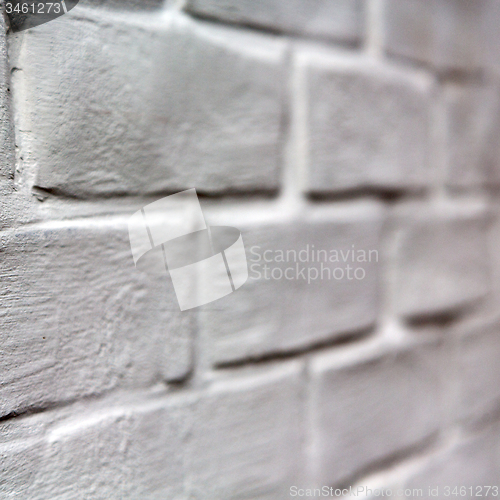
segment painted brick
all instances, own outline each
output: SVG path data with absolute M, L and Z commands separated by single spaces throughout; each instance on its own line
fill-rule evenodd
M 496 498 L 494 491 L 490 489 L 488 495 L 484 486 L 497 486 L 500 475 L 500 470 L 498 466 L 498 426 L 477 436 L 472 437 L 456 444 L 433 459 L 412 478 L 408 480 L 406 487 L 410 488 L 423 489 L 424 493 L 420 498 L 433 498 L 428 495 L 428 487 L 438 488 L 439 498 L 445 498 L 445 486 L 451 486 L 451 492 L 456 485 L 459 493 L 461 485 L 467 488 L 464 497 L 469 498 L 479 497 L 478 492 L 484 498 Z M 470 493 L 469 487 L 473 487 L 473 496 Z M 476 490 L 476 486 L 483 486 L 482 489 Z
M 364 26 L 365 4 L 364 0 L 293 0 L 287 2 L 283 0 L 258 1 L 214 0 L 188 0 L 187 9 L 196 14 L 229 22 L 266 28 L 275 30 L 325 38 L 352 43 L 359 42 L 363 36 Z
M 444 209 L 432 214 L 423 210 L 420 214 L 415 213 L 404 221 L 399 244 L 397 260 L 397 307 L 399 312 L 409 318 L 428 317 L 452 313 L 485 297 L 490 290 L 489 269 L 489 260 L 487 252 L 487 239 L 488 221 L 483 213 L 453 214 Z
M 127 467 L 126 473 L 128 477 L 128 498 L 139 498 L 147 500 L 155 500 L 159 498 L 169 498 L 178 499 L 185 498 L 185 465 L 186 445 L 189 431 L 193 423 L 192 415 L 194 398 L 184 395 L 165 404 L 152 403 L 139 409 L 132 414 L 125 460 Z
M 258 218 L 252 221 L 241 218 L 234 212 L 220 219 L 210 217 L 211 223 L 234 226 L 241 230 L 249 267 L 249 279 L 244 286 L 222 300 L 201 309 L 199 328 L 204 351 L 212 363 L 220 363 L 249 358 L 258 358 L 272 353 L 293 351 L 367 329 L 375 323 L 378 313 L 378 254 L 382 212 L 377 204 L 367 203 L 306 215 L 301 219 L 272 221 Z M 371 256 L 371 262 L 342 262 L 341 251 L 352 256 L 352 250 L 364 250 L 367 261 Z M 337 252 L 340 262 L 316 262 L 324 259 L 324 252 L 312 262 L 312 250 L 326 250 L 328 259 L 337 257 L 330 251 Z M 354 277 L 356 267 L 361 267 L 365 273 L 358 272 L 359 280 Z M 308 248 L 310 263 L 300 262 L 300 258 L 307 258 Z M 282 250 L 286 262 L 278 262 Z M 264 258 L 275 260 L 270 263 L 264 262 Z M 336 268 L 342 268 L 344 278 L 340 273 Z M 308 272 L 313 279 L 308 280 Z
M 486 6 L 484 9 L 484 17 L 485 19 L 483 28 L 486 41 L 485 57 L 488 65 L 496 71 L 500 68 L 500 34 L 498 28 L 500 20 L 500 3 L 496 0 L 486 0 Z
M 6 476 L 22 478 L 22 483 L 8 482 L 8 488 L 2 490 L 6 498 L 18 498 L 19 493 L 23 493 L 23 498 L 40 500 L 59 499 L 96 499 L 117 500 L 127 498 L 139 498 L 147 500 L 162 498 L 181 499 L 184 488 L 183 452 L 192 401 L 188 398 L 159 399 L 155 401 L 142 401 L 139 407 L 138 401 L 127 407 L 93 408 L 82 406 L 80 412 L 63 410 L 44 414 L 44 425 L 40 426 L 37 417 L 27 417 L 32 429 L 30 438 L 24 441 L 17 440 L 5 447 L 3 464 Z
M 442 392 L 441 353 L 439 344 L 429 343 L 395 351 L 384 352 L 373 349 L 351 347 L 318 356 L 312 359 L 310 367 L 311 381 L 311 405 L 313 441 L 313 459 L 317 484 L 334 484 L 347 480 L 380 460 L 386 459 L 423 441 L 439 429 L 441 416 L 440 404 Z
M 388 0 L 385 7 L 385 45 L 388 53 L 413 59 L 444 70 L 475 70 L 483 65 L 486 41 L 484 35 L 484 10 L 488 0 L 469 1 L 465 0 Z
M 289 487 L 302 479 L 304 461 L 301 451 L 301 363 L 293 362 L 257 373 L 241 374 L 215 380 L 203 394 L 195 413 L 193 431 L 188 449 L 187 465 L 189 490 L 189 498 L 197 499 L 216 498 L 222 500 L 238 498 L 281 499 L 289 498 Z
M 429 121 L 429 106 L 431 102 L 431 82 L 424 75 L 401 71 L 358 58 L 322 53 L 318 51 L 305 50 L 298 53 L 295 62 L 299 98 L 296 99 L 297 119 L 306 121 L 305 125 L 299 122 L 297 129 L 304 127 L 305 153 L 304 163 L 307 170 L 307 189 L 314 193 L 375 189 L 388 191 L 421 188 L 426 184 L 428 151 Z
M 489 303 L 490 310 L 493 315 L 497 315 L 497 307 L 500 296 L 500 251 L 500 206 L 498 202 L 492 202 L 490 205 L 490 212 L 492 215 L 492 222 L 490 234 L 489 233 L 488 247 L 491 265 L 491 272 L 492 292 Z
M 192 315 L 180 313 L 165 271 L 159 273 L 157 263 L 152 259 L 141 269 L 134 268 L 128 240 L 126 219 L 111 218 L 99 220 L 48 224 L 2 233 L 0 237 L 1 318 L 2 346 L 1 368 L 4 375 L 1 391 L 1 411 L 3 415 L 25 408 L 102 393 L 118 386 L 141 387 L 163 380 L 182 378 L 191 368 L 190 336 Z
M 44 452 L 44 442 L 40 439 L 19 439 L 15 440 L 12 436 L 8 443 L 2 443 L 0 446 L 0 458 L 2 465 L 0 479 L 0 493 L 3 499 L 24 498 L 31 498 L 30 493 L 33 487 L 37 471 L 42 463 Z
M 93 420 L 72 422 L 55 430 L 46 437 L 46 451 L 33 488 L 39 497 L 45 499 L 51 498 L 56 499 L 70 498 L 81 499 L 92 497 L 96 499 L 121 498 L 126 492 L 126 484 L 123 480 L 124 476 L 121 470 L 123 466 L 123 456 L 126 444 L 126 426 L 127 422 L 123 415 L 107 415 Z
M 493 182 L 497 184 L 500 177 L 500 150 L 498 145 L 500 134 L 500 121 L 498 117 L 500 106 L 500 91 L 498 85 L 451 85 L 446 88 L 445 95 L 447 138 L 448 185 L 461 189 L 482 186 Z
M 231 374 L 219 374 L 200 391 L 133 399 L 123 395 L 115 403 L 110 400 L 92 403 L 80 402 L 74 406 L 3 422 L 0 444 L 5 483 L 0 478 L 0 490 L 6 498 L 16 498 L 16 494 L 23 493 L 23 498 L 41 500 L 72 498 L 77 499 L 116 500 L 141 498 L 145 500 L 198 498 L 202 499 L 259 498 L 272 500 L 288 498 L 290 485 L 302 477 L 302 388 L 301 375 L 304 368 L 300 362 L 289 362 L 279 366 Z
M 500 355 L 500 325 L 497 319 L 496 321 L 471 325 L 462 328 L 459 332 L 458 370 L 460 386 L 459 408 L 457 414 L 461 418 L 480 420 L 495 412 L 500 406 L 500 389 L 498 383 L 500 375 L 500 368 L 498 362 Z
M 55 21 L 17 35 L 12 42 L 12 64 L 22 70 L 16 73 L 18 125 L 24 161 L 36 169 L 35 186 L 55 192 L 78 197 L 171 191 L 195 187 L 204 192 L 277 189 L 281 108 L 282 67 L 285 45 L 276 39 L 198 23 L 176 14 L 152 13 L 135 16 L 76 7 L 68 14 Z

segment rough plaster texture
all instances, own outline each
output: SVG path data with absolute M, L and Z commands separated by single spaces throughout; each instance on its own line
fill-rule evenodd
M 500 216 L 499 204 L 500 0 L 429 0 L 275 0 L 254 2 L 231 0 L 146 1 L 84 0 L 67 17 L 14 35 L 2 23 L 0 35 L 0 498 L 35 500 L 237 500 L 291 498 L 292 487 L 369 485 L 415 488 L 500 484 L 499 392 Z M 250 267 L 249 281 L 232 295 L 188 312 L 181 312 L 160 252 L 151 252 L 135 268 L 128 242 L 127 217 L 163 195 L 195 186 L 208 224 L 234 226 L 241 231 Z M 151 219 L 162 225 L 174 224 L 177 216 L 154 211 Z M 341 267 L 342 278 L 317 275 L 322 263 L 330 273 Z M 370 260 L 356 260 L 349 252 L 376 252 Z

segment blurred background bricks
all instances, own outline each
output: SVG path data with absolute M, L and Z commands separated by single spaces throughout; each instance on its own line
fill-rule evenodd
M 246 247 L 249 269 L 249 280 L 238 292 L 227 297 L 217 308 L 210 305 L 200 309 L 200 333 L 205 341 L 211 363 L 225 363 L 245 359 L 260 358 L 275 353 L 292 351 L 363 332 L 376 322 L 379 312 L 379 260 L 382 213 L 379 206 L 367 203 L 345 207 L 337 213 L 313 213 L 281 223 L 272 223 L 259 220 L 250 224 L 228 216 L 219 224 L 229 224 L 230 218 L 242 232 Z M 366 262 L 356 262 L 359 250 L 366 252 Z M 338 263 L 330 261 L 332 250 L 340 255 Z M 353 274 L 359 267 L 358 278 Z M 341 251 L 347 257 L 344 263 Z M 326 250 L 328 259 L 323 258 Z
M 253 373 L 232 373 L 228 376 L 216 377 L 202 396 L 194 412 L 194 422 L 190 442 L 187 448 L 187 482 L 190 486 L 190 498 L 234 498 L 241 497 L 273 499 L 284 499 L 289 497 L 288 489 L 291 484 L 304 482 L 302 428 L 303 423 L 302 378 L 303 364 L 293 361 L 269 369 L 257 370 Z
M 446 146 L 447 156 L 448 182 L 453 188 L 465 189 L 476 186 L 480 187 L 497 185 L 500 178 L 499 146 L 500 132 L 500 115 L 499 86 L 497 82 L 491 82 L 465 84 L 459 85 L 453 83 L 445 87 L 444 92 L 446 131 L 447 142 Z
M 443 360 L 439 344 L 412 345 L 410 349 L 382 351 L 380 346 L 373 346 L 372 350 L 352 348 L 317 356 L 311 362 L 313 436 L 315 459 L 317 463 L 317 484 L 337 484 L 351 479 L 378 460 L 388 459 L 428 438 L 440 428 L 442 415 L 443 377 Z
M 459 341 L 457 353 L 457 368 L 460 379 L 459 400 L 460 408 L 459 417 L 464 419 L 480 421 L 489 417 L 491 413 L 496 411 L 500 402 L 500 391 L 498 382 L 500 374 L 498 361 L 500 353 L 500 348 L 498 344 L 498 338 L 500 327 L 498 320 L 491 320 L 480 324 L 473 324 L 462 327 L 457 334 Z
M 485 64 L 487 41 L 485 30 L 486 19 L 493 11 L 489 9 L 488 0 L 387 0 L 384 11 L 385 45 L 388 53 L 416 60 L 445 71 L 454 70 L 466 71 L 479 69 Z
M 300 75 L 307 116 L 306 164 L 309 173 L 307 187 L 311 192 L 318 193 L 370 189 L 378 189 L 387 191 L 422 188 L 428 179 L 429 127 L 429 107 L 431 103 L 431 80 L 422 75 L 375 63 L 365 58 L 356 58 L 349 55 L 322 54 L 319 50 L 299 51 L 296 57 L 296 67 Z
M 397 306 L 400 313 L 408 318 L 425 318 L 453 313 L 484 298 L 491 289 L 487 250 L 488 219 L 486 214 L 477 213 L 465 214 L 445 214 L 446 210 L 425 211 L 416 214 L 412 209 L 410 216 L 403 221 L 398 253 Z
M 420 471 L 405 484 L 405 488 L 424 488 L 424 494 L 428 492 L 429 484 L 438 489 L 439 494 L 445 495 L 445 487 L 452 485 L 451 492 L 457 484 L 460 493 L 460 487 L 465 488 L 466 495 L 470 495 L 470 488 L 472 487 L 473 495 L 481 493 L 484 498 L 495 498 L 494 488 L 498 483 L 499 468 L 498 463 L 498 424 L 470 438 L 456 442 L 446 450 L 439 454 L 422 467 Z M 486 488 L 493 485 L 493 488 Z

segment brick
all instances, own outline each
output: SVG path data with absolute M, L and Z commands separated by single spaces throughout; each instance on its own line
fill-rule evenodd
M 140 498 L 146 500 L 155 500 L 159 498 L 185 498 L 184 494 L 185 486 L 185 459 L 188 433 L 193 423 L 192 418 L 194 398 L 183 395 L 177 399 L 169 400 L 165 403 L 149 403 L 150 409 L 146 406 L 135 411 L 131 418 L 130 435 L 125 458 L 129 485 L 128 490 L 128 498 Z
M 93 402 L 78 402 L 73 406 L 6 421 L 0 434 L 0 454 L 8 480 L 3 484 L 0 478 L 0 492 L 16 494 L 22 492 L 24 498 L 42 500 L 77 499 L 116 500 L 138 498 L 146 500 L 193 498 L 241 498 L 288 499 L 289 487 L 301 477 L 303 460 L 301 445 L 302 385 L 302 363 L 294 361 L 268 368 L 232 373 L 221 373 L 206 382 L 201 390 L 167 395 L 157 394 L 132 397 L 121 394 L 119 398 Z
M 457 333 L 459 337 L 458 364 L 458 369 L 457 373 L 460 386 L 458 416 L 463 419 L 481 420 L 495 412 L 500 406 L 500 389 L 498 385 L 500 374 L 500 368 L 498 362 L 500 355 L 500 324 L 497 320 L 492 322 L 485 322 L 464 327 Z
M 494 316 L 497 314 L 497 306 L 500 295 L 500 251 L 500 205 L 496 202 L 492 201 L 490 205 L 490 212 L 492 215 L 492 222 L 490 234 L 489 233 L 488 247 L 490 258 L 491 272 L 492 292 L 489 303 L 490 309 Z
M 307 215 L 297 220 L 267 220 L 258 216 L 253 220 L 246 220 L 233 211 L 231 217 L 217 218 L 208 216 L 211 223 L 234 226 L 241 230 L 249 268 L 249 279 L 239 290 L 219 301 L 200 309 L 200 338 L 203 343 L 203 350 L 210 362 L 216 364 L 251 358 L 259 358 L 273 353 L 292 351 L 365 330 L 375 323 L 378 313 L 378 254 L 382 212 L 377 204 L 367 203 Z M 363 250 L 367 262 L 352 262 L 353 249 L 357 258 Z M 325 261 L 325 252 L 318 254 L 317 250 L 326 251 L 327 259 L 338 257 L 339 262 Z M 359 280 L 353 276 L 359 266 L 364 272 L 358 271 Z M 309 263 L 300 262 L 301 258 L 309 258 Z M 341 250 L 348 261 L 343 262 Z M 263 259 L 273 259 L 269 264 Z
M 298 85 L 297 109 L 303 107 L 303 111 L 295 113 L 298 120 L 305 118 L 305 167 L 307 171 L 307 189 L 311 192 L 320 194 L 324 193 L 370 189 L 378 189 L 388 191 L 407 189 L 420 189 L 426 184 L 429 125 L 429 105 L 431 101 L 431 83 L 425 76 L 378 65 L 364 59 L 330 54 L 323 54 L 318 51 L 305 50 L 298 53 L 295 62 Z M 303 127 L 303 123 L 297 123 L 297 129 Z
M 78 7 L 56 21 L 25 32 L 13 40 L 12 65 L 20 68 L 16 87 L 24 89 L 18 97 L 20 140 L 25 161 L 36 170 L 35 186 L 60 194 L 80 197 L 173 191 L 196 187 L 202 192 L 261 190 L 271 191 L 277 189 L 283 70 L 285 43 L 272 37 L 239 32 L 192 21 L 179 14 L 149 13 L 136 16 Z
M 319 355 L 311 360 L 310 371 L 311 383 L 312 445 L 313 461 L 317 484 L 334 484 L 351 479 L 357 474 L 375 464 L 380 460 L 387 459 L 418 444 L 433 434 L 440 427 L 442 386 L 440 345 L 435 343 L 427 343 L 403 349 L 384 351 L 376 346 L 351 347 Z
M 488 0 L 469 1 L 465 0 L 388 0 L 385 9 L 385 46 L 388 53 L 416 60 L 443 70 L 476 70 L 481 67 L 484 59 L 486 41 L 483 33 L 485 7 Z
M 74 498 L 79 499 L 107 499 L 138 498 L 149 500 L 160 498 L 181 498 L 184 488 L 183 451 L 189 420 L 189 408 L 191 403 L 188 398 L 151 401 L 143 401 L 140 407 L 137 402 L 131 406 L 88 409 L 79 416 L 74 411 L 68 415 L 48 414 L 46 420 L 50 421 L 48 428 L 39 434 L 37 439 L 32 439 L 33 443 L 40 442 L 43 452 L 35 462 L 30 455 L 22 452 L 18 454 L 25 462 L 29 471 L 36 478 L 29 485 L 29 495 L 25 497 L 41 500 Z
M 351 43 L 358 43 L 363 37 L 364 27 L 365 5 L 364 0 L 294 0 L 286 2 L 282 0 L 259 1 L 213 0 L 188 0 L 187 9 L 196 14 L 229 22 L 324 38 Z
M 191 314 L 181 314 L 166 274 L 152 258 L 140 269 L 134 268 L 128 237 L 127 221 L 118 217 L 60 223 L 48 223 L 2 233 L 0 237 L 0 276 L 3 284 L 0 297 L 2 323 L 0 329 L 3 336 L 1 366 L 4 375 L 1 390 L 1 415 L 20 409 L 102 393 L 117 387 L 143 387 L 159 381 L 183 378 L 191 368 Z
M 447 145 L 448 184 L 453 187 L 464 189 L 493 183 L 498 184 L 500 169 L 498 139 L 500 135 L 500 122 L 498 115 L 500 104 L 498 86 L 489 84 L 482 85 L 449 85 L 446 89 L 445 94 Z
M 464 498 L 476 498 L 480 492 L 483 498 L 497 498 L 498 492 L 495 496 L 490 488 L 488 495 L 484 486 L 497 486 L 500 470 L 498 466 L 498 426 L 479 435 L 469 438 L 457 443 L 430 460 L 426 466 L 407 481 L 406 487 L 423 489 L 424 493 L 420 498 L 433 498 L 428 495 L 429 487 L 438 488 L 438 498 L 445 498 L 445 486 L 451 486 L 451 490 L 458 485 L 458 492 L 463 485 L 466 489 Z M 482 490 L 476 490 L 476 486 L 483 486 Z M 473 496 L 470 493 L 469 487 L 473 487 Z
M 107 415 L 90 420 L 75 421 L 65 424 L 51 432 L 46 438 L 46 451 L 33 488 L 38 498 L 47 499 L 51 498 L 56 499 L 73 498 L 78 499 L 91 498 L 100 499 L 123 498 L 126 491 L 125 477 L 122 471 L 123 459 L 127 436 L 126 432 L 127 422 L 123 415 Z
M 198 499 L 215 498 L 223 500 L 237 498 L 288 499 L 290 486 L 300 481 L 304 460 L 301 454 L 301 388 L 300 373 L 303 366 L 297 361 L 255 373 L 235 374 L 229 377 L 216 379 L 202 395 L 199 405 L 195 411 L 193 432 L 187 452 L 187 479 L 189 498 Z
M 44 452 L 44 442 L 40 439 L 33 439 L 29 440 L 25 439 L 14 439 L 11 438 L 8 443 L 2 443 L 0 446 L 0 458 L 2 465 L 0 480 L 0 493 L 4 499 L 19 498 L 32 498 L 31 496 L 27 496 L 32 489 L 35 479 L 37 471 L 42 463 Z
M 486 59 L 488 65 L 496 71 L 500 70 L 500 35 L 498 30 L 498 26 L 500 21 L 500 3 L 496 0 L 486 0 L 486 5 L 484 9 L 484 18 L 483 29 L 486 41 L 485 59 Z
M 490 289 L 489 274 L 489 262 L 486 244 L 487 240 L 488 220 L 484 213 L 472 210 L 468 213 L 454 214 L 443 209 L 438 213 L 427 213 L 423 211 L 405 219 L 401 231 L 397 254 L 396 305 L 398 312 L 410 319 L 420 317 L 425 318 L 453 313 L 484 298 Z

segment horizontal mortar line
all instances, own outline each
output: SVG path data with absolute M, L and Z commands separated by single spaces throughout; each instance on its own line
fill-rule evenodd
M 47 403 L 46 405 L 34 406 L 27 406 L 18 410 L 14 410 L 7 414 L 0 417 L 0 428 L 2 422 L 9 421 L 13 419 L 18 419 L 18 420 L 42 413 L 48 413 L 55 410 L 66 408 L 78 402 L 93 401 L 100 400 L 102 396 L 83 396 L 80 398 L 73 398 L 58 402 Z
M 30 189 L 35 193 L 46 194 L 50 199 L 72 200 L 81 202 L 102 201 L 108 201 L 130 199 L 146 200 L 155 198 L 159 196 L 167 196 L 190 188 L 187 187 L 167 187 L 146 193 L 121 191 L 97 193 L 89 192 L 78 194 L 73 194 L 62 188 L 55 187 L 50 188 L 34 185 Z M 273 199 L 279 196 L 280 186 L 266 188 L 257 186 L 253 189 L 228 188 L 221 191 L 216 191 L 204 190 L 203 186 L 199 187 L 195 186 L 197 190 L 197 193 L 200 198 L 212 198 L 216 199 L 227 198 L 233 198 L 237 199 L 246 198 L 252 198 Z
M 429 435 L 424 437 L 417 443 L 410 445 L 387 456 L 380 459 L 375 459 L 372 463 L 358 471 L 348 478 L 340 482 L 336 485 L 330 485 L 335 488 L 343 489 L 360 484 L 364 480 L 365 482 L 373 476 L 384 473 L 390 472 L 395 469 L 412 466 L 418 466 L 419 463 L 423 463 L 428 457 L 436 454 L 442 449 L 446 449 L 447 445 L 440 440 L 441 433 L 439 429 Z
M 311 35 L 305 34 L 297 30 L 290 30 L 274 27 L 267 27 L 255 22 L 247 21 L 233 21 L 222 19 L 214 15 L 206 14 L 187 9 L 182 11 L 186 15 L 193 19 L 209 23 L 216 26 L 231 28 L 241 28 L 265 35 L 279 37 L 285 40 L 317 42 L 325 45 L 330 48 L 342 49 L 349 53 L 364 55 L 364 43 L 365 33 L 361 34 L 358 40 L 343 40 L 339 38 L 317 35 Z
M 44 204 L 42 213 L 35 208 L 33 215 L 33 220 L 19 221 L 19 226 L 26 226 L 44 223 L 53 220 L 65 221 L 78 220 L 85 220 L 93 218 L 99 218 L 124 217 L 161 198 L 180 192 L 176 191 L 169 194 L 165 193 L 161 195 L 144 197 L 130 196 L 118 198 L 106 198 L 84 199 L 51 197 L 51 199 L 40 202 Z M 230 210 L 236 205 L 242 208 L 253 204 L 257 206 L 268 204 L 273 207 L 279 202 L 279 198 L 263 198 L 255 196 L 244 196 L 240 198 L 224 197 L 206 197 L 200 194 L 199 198 L 210 203 L 220 201 L 226 204 L 223 208 Z M 76 211 L 65 216 L 70 210 Z M 84 213 L 77 213 L 79 209 Z M 67 205 L 72 201 L 76 203 Z M 132 206 L 127 207 L 127 202 Z M 66 202 L 63 207 L 62 202 Z
M 281 351 L 276 351 L 266 354 L 247 357 L 232 361 L 219 362 L 214 365 L 214 369 L 230 369 L 243 367 L 251 365 L 258 365 L 287 360 L 314 353 L 318 353 L 331 348 L 340 347 L 357 344 L 372 337 L 376 330 L 376 325 L 370 325 L 370 326 L 351 331 L 344 335 L 340 335 L 333 338 L 312 343 L 305 347 L 301 347 L 293 348 Z
M 413 201 L 426 201 L 428 194 L 428 188 L 424 186 L 413 189 L 382 187 L 363 187 L 348 189 L 342 189 L 317 192 L 304 193 L 304 198 L 312 204 L 325 203 L 345 202 L 364 199 L 374 199 L 392 205 Z
M 12 232 L 23 228 L 58 229 L 57 224 L 60 224 L 60 228 L 71 227 L 71 223 L 80 224 L 84 227 L 91 227 L 90 221 L 94 220 L 96 224 L 105 226 L 108 221 L 115 219 L 125 221 L 134 213 L 141 210 L 146 205 L 159 199 L 158 197 L 148 198 L 140 198 L 130 197 L 129 200 L 133 202 L 135 206 L 128 208 L 121 204 L 105 206 L 109 199 L 82 200 L 72 206 L 47 206 L 49 213 L 42 213 L 35 211 L 33 215 L 33 220 L 24 221 L 19 219 L 14 225 L 0 229 L 0 234 Z M 252 205 L 258 209 L 259 213 L 268 213 L 265 209 L 270 207 L 275 208 L 282 202 L 279 198 L 266 200 L 249 197 L 238 199 L 227 198 L 223 200 L 210 197 L 204 197 L 200 195 L 199 198 L 208 202 L 206 206 L 207 211 L 212 210 L 211 201 L 223 201 L 227 204 L 219 206 L 217 210 L 224 210 L 229 214 L 233 208 L 249 209 Z M 328 207 L 350 208 L 350 203 L 354 206 L 359 203 L 369 201 L 374 199 L 363 195 L 359 197 L 330 199 L 308 200 L 306 207 L 317 209 L 324 203 Z M 284 204 L 280 216 L 268 215 L 264 217 L 259 217 L 258 221 L 264 223 L 269 222 L 278 224 L 284 221 L 283 217 L 289 215 L 293 217 L 295 213 L 288 205 Z M 103 210 L 90 213 L 75 213 L 65 217 L 63 214 L 74 208 L 78 208 L 79 204 L 90 211 L 95 207 L 99 207 Z M 398 202 L 403 204 L 409 200 L 401 198 Z M 59 198 L 55 203 L 65 200 Z
M 75 397 L 61 401 L 54 402 L 50 402 L 44 405 L 37 405 L 23 407 L 18 410 L 14 410 L 0 417 L 0 429 L 2 422 L 10 421 L 14 419 L 21 420 L 44 413 L 49 413 L 70 408 L 79 404 L 87 404 L 89 412 L 107 410 L 115 410 L 131 408 L 140 408 L 148 404 L 160 403 L 176 396 L 182 393 L 190 395 L 196 391 L 189 384 L 190 380 L 187 376 L 181 380 L 166 381 L 149 386 L 145 390 L 133 389 L 119 389 L 115 390 L 111 389 L 100 394 Z M 152 391 L 159 388 L 162 390 L 154 392 Z M 69 418 L 73 415 L 68 414 Z
M 466 436 L 472 437 L 485 431 L 494 426 L 500 424 L 500 401 L 498 401 L 489 408 L 473 415 L 472 417 L 466 417 L 461 421 L 458 422 L 457 426 Z
M 415 332 L 430 327 L 437 327 L 446 331 L 446 330 L 458 325 L 465 323 L 469 319 L 477 317 L 483 317 L 483 306 L 486 304 L 487 296 L 483 296 L 439 311 L 417 313 L 403 317 L 402 320 L 409 332 Z
M 457 81 L 461 80 L 461 83 L 469 83 L 473 81 L 481 80 L 483 74 L 491 72 L 488 67 L 467 69 L 461 68 L 450 69 L 448 68 L 440 68 L 431 62 L 421 60 L 415 57 L 403 55 L 392 51 L 390 47 L 382 47 L 382 63 L 386 63 L 399 66 L 402 70 L 407 69 L 412 70 L 419 69 L 424 71 L 435 78 L 441 83 L 448 81 Z

